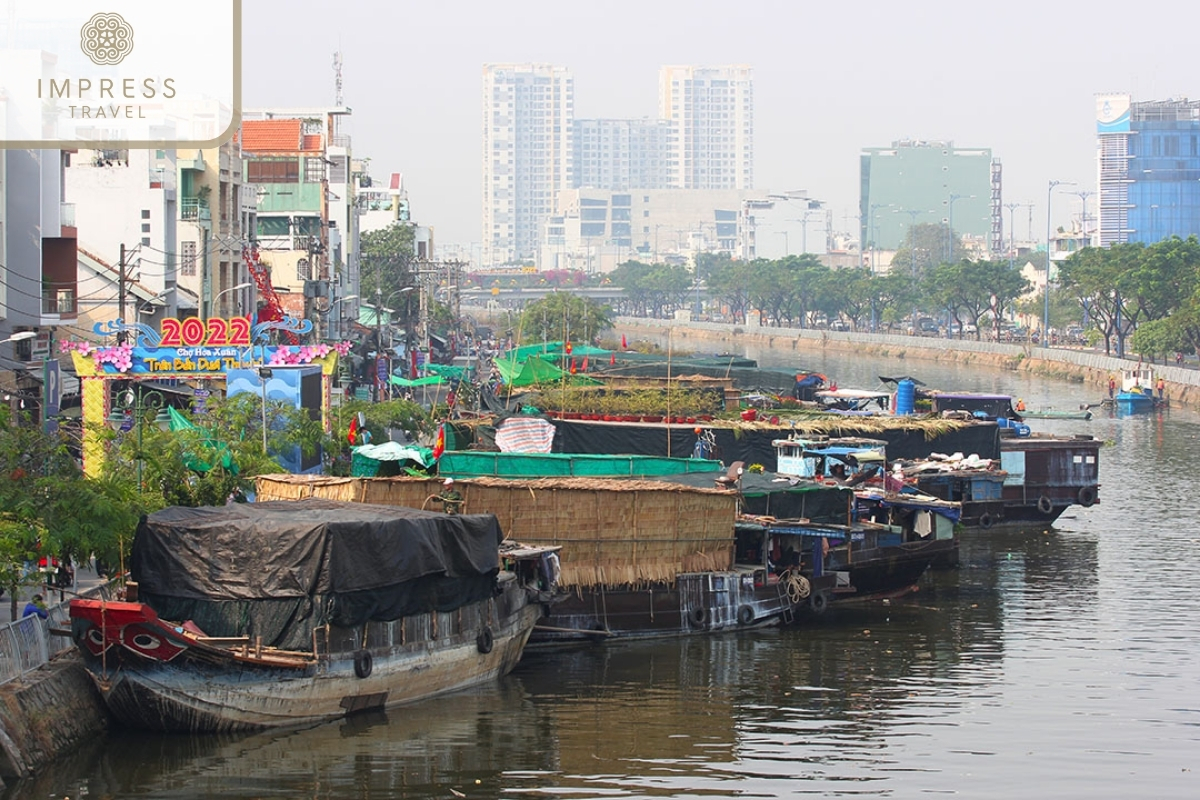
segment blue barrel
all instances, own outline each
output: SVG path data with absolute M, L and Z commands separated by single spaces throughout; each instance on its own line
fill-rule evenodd
M 915 383 L 910 379 L 905 378 L 898 382 L 895 411 L 897 415 L 905 415 L 912 414 L 914 410 L 915 398 Z

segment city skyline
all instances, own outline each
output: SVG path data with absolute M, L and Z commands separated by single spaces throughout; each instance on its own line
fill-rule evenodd
M 346 103 L 352 107 L 356 154 L 370 157 L 376 173 L 404 172 L 416 219 L 437 227 L 439 242 L 479 242 L 481 209 L 479 78 L 481 65 L 488 62 L 559 63 L 574 74 L 577 95 L 576 118 L 655 118 L 658 110 L 654 77 L 664 64 L 748 64 L 755 75 L 754 186 L 773 191 L 803 190 L 828 200 L 837 230 L 856 230 L 860 148 L 901 139 L 947 140 L 961 147 L 988 148 L 1004 162 L 1004 201 L 1034 203 L 1033 237 L 1040 238 L 1049 180 L 1072 181 L 1082 188 L 1096 189 L 1095 95 L 1124 90 L 1143 100 L 1200 94 L 1189 77 L 1183 28 L 1165 29 L 1161 36 L 1114 41 L 1107 19 L 1120 12 L 1115 2 L 1101 2 L 1081 11 L 1018 1 L 996 10 L 929 1 L 916 9 L 877 4 L 851 8 L 775 6 L 729 17 L 729 5 L 715 2 L 637 4 L 616 0 L 601 18 L 584 18 L 555 2 L 523 2 L 515 13 L 485 5 L 405 9 L 404 30 L 422 31 L 396 46 L 393 26 L 360 24 L 365 17 L 387 18 L 386 6 L 373 0 L 351 0 L 330 24 L 315 27 L 304 21 L 323 7 L 300 0 L 284 16 L 266 3 L 245 6 L 245 97 L 248 107 L 333 104 L 332 52 L 342 51 Z M 1055 227 L 1079 214 L 1079 200 L 1061 196 L 1052 205 Z M 257 40 L 254 31 L 272 31 L 269 40 Z M 1018 219 L 1017 236 L 1028 235 Z

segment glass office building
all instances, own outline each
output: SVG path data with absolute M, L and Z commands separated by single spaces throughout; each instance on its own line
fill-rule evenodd
M 1153 243 L 1172 236 L 1200 235 L 1200 101 L 1178 100 L 1133 102 L 1128 94 L 1097 96 L 1097 125 L 1099 181 L 1099 245 L 1104 246 L 1127 242 Z

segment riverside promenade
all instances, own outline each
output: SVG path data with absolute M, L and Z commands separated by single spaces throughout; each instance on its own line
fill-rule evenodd
M 652 339 L 659 343 L 669 335 L 674 348 L 681 350 L 740 350 L 748 346 L 803 352 L 820 351 L 875 355 L 883 357 L 990 367 L 1003 370 L 1024 371 L 1041 376 L 1079 382 L 1096 387 L 1097 402 L 1106 395 L 1109 376 L 1115 375 L 1119 381 L 1122 370 L 1135 368 L 1142 363 L 1164 379 L 1170 404 L 1200 409 L 1200 369 L 1140 362 L 1136 359 L 1119 359 L 1087 348 L 1045 347 L 1032 344 L 866 333 L 624 317 L 614 320 L 614 330 L 619 335 Z

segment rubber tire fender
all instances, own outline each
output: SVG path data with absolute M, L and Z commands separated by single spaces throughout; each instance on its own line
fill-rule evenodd
M 486 654 L 491 652 L 494 646 L 494 637 L 490 627 L 483 627 L 480 631 L 476 639 L 477 650 L 482 654 Z
M 821 615 L 825 613 L 828 608 L 829 603 L 829 599 L 826 593 L 821 591 L 810 593 L 809 601 L 810 607 L 814 614 Z
M 697 627 L 701 627 L 705 625 L 708 620 L 708 614 L 707 609 L 700 607 L 696 607 L 689 612 L 688 617 L 691 623 Z
M 1097 492 L 1094 486 L 1084 486 L 1078 491 L 1077 500 L 1080 505 L 1084 507 L 1089 507 L 1095 504 L 1097 497 Z
M 990 513 L 984 512 L 986 513 L 981 514 L 978 520 L 978 525 L 980 528 L 987 529 L 991 527 L 994 523 L 994 519 Z
M 1053 504 L 1050 498 L 1043 494 L 1037 501 L 1037 509 L 1040 513 L 1048 515 L 1053 512 Z
M 354 654 L 354 671 L 356 676 L 361 679 L 365 679 L 371 675 L 373 668 L 373 659 L 370 652 L 365 649 L 359 649 Z
M 755 613 L 753 608 L 749 605 L 741 605 L 737 611 L 737 621 L 739 625 L 746 626 L 752 624 L 755 620 Z

